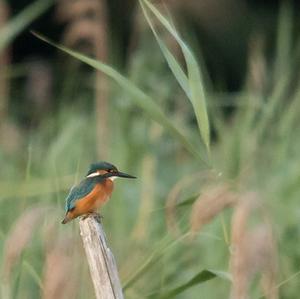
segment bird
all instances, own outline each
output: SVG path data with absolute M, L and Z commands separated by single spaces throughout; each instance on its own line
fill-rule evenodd
M 97 211 L 100 208 L 107 202 L 111 195 L 114 187 L 114 180 L 118 178 L 128 178 L 135 179 L 136 177 L 119 171 L 113 164 L 102 161 L 100 162 L 92 163 L 84 179 L 77 185 L 72 187 L 66 199 L 65 209 L 66 213 L 64 218 L 61 223 L 65 224 L 82 215 L 84 219 L 91 214 L 98 216 Z

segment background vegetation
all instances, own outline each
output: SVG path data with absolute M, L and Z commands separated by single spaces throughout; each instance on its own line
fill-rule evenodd
M 300 255 L 298 247 L 299 229 L 300 158 L 299 119 L 300 106 L 299 65 L 299 45 L 292 6 L 285 3 L 281 6 L 276 23 L 275 45 L 270 50 L 263 28 L 255 28 L 247 37 L 248 48 L 243 87 L 232 92 L 221 72 L 211 74 L 196 33 L 179 18 L 176 1 L 163 5 L 140 0 L 134 11 L 133 31 L 125 64 L 124 55 L 108 32 L 109 22 L 104 1 L 53 2 L 41 0 L 31 4 L 14 17 L 9 18 L 9 5 L 0 1 L 0 137 L 0 206 L 1 298 L 93 298 L 93 291 L 76 221 L 63 227 L 60 222 L 64 214 L 64 199 L 71 185 L 79 181 L 86 173 L 89 163 L 99 160 L 111 161 L 121 169 L 138 177 L 136 181 L 118 180 L 112 199 L 102 211 L 107 237 L 117 260 L 126 298 L 297 298 L 300 289 L 299 276 Z M 51 7 L 56 9 L 57 19 L 65 24 L 61 43 L 54 43 L 38 33 L 31 37 L 47 48 L 56 49 L 52 61 L 29 60 L 23 64 L 10 62 L 10 46 L 16 36 L 29 28 L 29 24 Z M 232 57 L 230 64 L 239 63 L 239 57 Z

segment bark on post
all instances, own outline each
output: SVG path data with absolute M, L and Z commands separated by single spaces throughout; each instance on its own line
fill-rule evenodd
M 81 235 L 87 258 L 94 287 L 95 293 L 97 299 L 124 299 L 123 294 L 114 257 L 106 242 L 105 234 L 101 224 L 96 217 L 90 216 L 85 219 L 79 221 Z

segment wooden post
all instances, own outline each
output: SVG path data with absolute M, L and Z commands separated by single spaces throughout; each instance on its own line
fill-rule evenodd
M 107 245 L 104 231 L 100 222 L 95 216 L 90 216 L 83 220 L 81 218 L 79 222 L 81 235 L 87 258 L 94 287 L 96 296 L 97 299 L 124 299 L 123 294 L 114 257 L 111 251 Z

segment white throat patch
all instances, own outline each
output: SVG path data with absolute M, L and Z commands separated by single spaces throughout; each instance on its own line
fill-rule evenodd
M 109 177 L 110 180 L 113 181 L 119 177 L 117 176 L 116 176 Z

